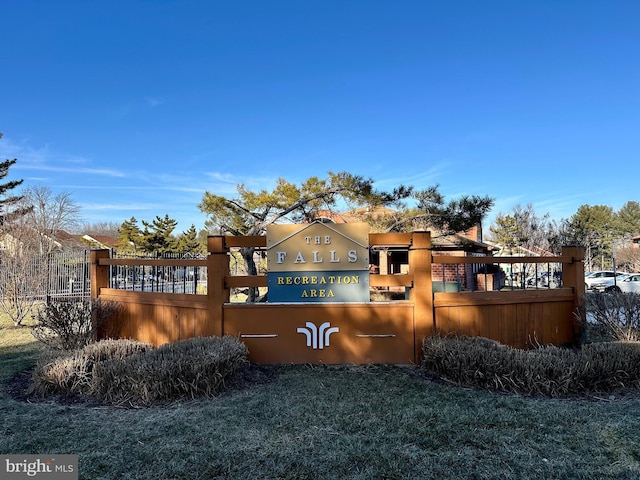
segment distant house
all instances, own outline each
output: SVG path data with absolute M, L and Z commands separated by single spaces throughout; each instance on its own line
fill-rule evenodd
M 59 252 L 77 250 L 99 249 L 106 248 L 114 248 L 117 243 L 117 239 L 109 236 L 97 235 L 96 236 L 77 234 L 71 234 L 63 230 L 59 230 L 54 235 L 53 233 L 40 235 L 34 231 L 33 237 L 41 239 L 41 250 Z M 0 237 L 0 251 L 6 251 L 13 254 L 20 248 L 23 242 L 20 238 L 16 237 L 10 233 L 6 233 Z
M 55 237 L 56 242 L 62 250 L 77 249 L 87 250 L 88 249 L 114 249 L 119 241 L 115 238 L 110 236 L 104 235 L 75 234 L 71 234 L 60 229 Z
M 0 236 L 0 252 L 4 252 L 11 253 L 15 252 L 19 245 L 19 241 L 10 234 L 4 234 Z
M 86 234 L 81 236 L 82 241 L 92 249 L 115 249 L 118 243 L 118 239 L 110 236 L 104 235 L 90 235 Z
M 39 247 L 40 253 L 53 252 L 66 250 L 80 246 L 77 240 L 71 235 L 64 232 L 59 232 L 56 236 L 44 234 L 40 234 L 35 230 L 30 229 L 18 235 L 11 232 L 5 232 L 0 241 L 0 249 L 12 255 L 16 254 L 23 251 L 27 245 L 31 245 L 37 248 Z

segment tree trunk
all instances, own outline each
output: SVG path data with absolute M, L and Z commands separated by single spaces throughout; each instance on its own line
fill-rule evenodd
M 257 275 L 257 269 L 254 258 L 255 247 L 246 247 L 241 249 L 241 253 L 243 258 L 244 258 L 246 271 L 247 275 Z M 247 303 L 253 303 L 257 301 L 258 295 L 258 289 L 255 287 L 248 287 L 248 294 Z

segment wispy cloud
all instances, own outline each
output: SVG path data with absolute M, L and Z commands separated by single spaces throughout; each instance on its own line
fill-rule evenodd
M 494 206 L 492 210 L 494 214 L 500 213 L 507 214 L 512 211 L 515 206 L 519 204 L 521 205 L 525 198 L 525 195 L 517 195 L 509 197 L 500 197 L 496 198 Z
M 70 167 L 40 164 L 32 164 L 26 163 L 18 164 L 14 165 L 16 170 L 33 170 L 54 172 L 96 175 L 114 177 L 125 177 L 125 173 L 115 170 L 109 169 L 82 167 Z
M 112 203 L 82 203 L 81 206 L 83 210 L 88 211 L 128 211 L 151 210 L 159 211 L 162 207 L 162 205 L 157 203 L 146 203 L 130 202 L 116 203 L 110 202 Z
M 0 155 L 9 158 L 17 158 L 20 160 L 11 168 L 20 171 L 24 170 L 31 171 L 68 173 L 88 175 L 94 175 L 112 177 L 125 177 L 124 173 L 115 169 L 91 167 L 91 161 L 83 157 L 71 154 L 63 154 L 52 152 L 48 145 L 41 147 L 34 147 L 26 142 L 21 144 L 3 138 L 2 142 L 0 142 Z M 34 179 L 39 177 L 31 177 Z
M 392 177 L 375 181 L 376 185 L 380 187 L 385 187 L 389 186 L 394 187 L 400 185 L 412 185 L 418 188 L 430 186 L 438 182 L 438 178 L 442 176 L 449 171 L 452 164 L 448 161 L 441 161 L 423 170 L 410 172 L 412 171 L 410 169 L 406 169 L 407 175 Z
M 580 199 L 584 198 L 584 203 L 588 203 L 588 198 L 590 194 L 562 195 L 558 192 L 550 192 L 547 197 L 533 201 L 527 201 L 532 196 L 524 194 L 505 197 L 498 197 L 491 213 L 488 218 L 489 224 L 493 221 L 498 213 L 505 214 L 511 214 L 516 206 L 526 207 L 530 203 L 537 215 L 543 216 L 548 214 L 551 219 L 555 220 L 559 220 L 563 218 L 568 218 L 576 212 L 576 204 L 580 203 Z
M 157 107 L 165 103 L 165 101 L 163 98 L 153 97 L 147 97 L 145 100 L 147 106 L 153 108 Z
M 207 172 L 206 175 L 213 180 L 218 182 L 225 183 L 233 184 L 234 185 L 238 183 L 239 177 L 232 174 L 216 172 Z
M 244 184 L 248 189 L 257 190 L 264 189 L 269 190 L 275 188 L 277 181 L 277 177 L 253 176 L 241 176 L 233 174 L 216 172 L 207 172 L 205 175 L 212 181 L 206 185 L 206 190 L 219 195 L 234 194 L 238 191 L 236 188 L 238 184 Z M 301 180 L 306 180 L 306 178 Z M 293 182 L 294 180 L 289 180 Z

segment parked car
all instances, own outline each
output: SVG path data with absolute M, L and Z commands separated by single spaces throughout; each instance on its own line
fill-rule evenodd
M 600 292 L 606 291 L 612 287 L 616 286 L 618 281 L 623 279 L 627 275 L 626 273 L 610 271 L 596 271 L 585 275 L 585 289 L 588 290 Z
M 636 293 L 640 294 L 640 273 L 635 273 L 633 274 L 628 274 L 624 279 L 618 279 L 615 286 L 610 287 L 609 291 L 615 291 L 629 293 Z

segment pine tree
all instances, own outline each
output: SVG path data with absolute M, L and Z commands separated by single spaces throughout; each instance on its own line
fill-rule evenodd
M 138 249 L 142 250 L 142 232 L 138 225 L 138 220 L 134 217 L 132 217 L 128 220 L 124 221 L 118 229 L 118 249 L 122 251 L 136 253 Z
M 193 223 L 188 230 L 182 233 L 178 239 L 177 248 L 180 253 L 199 253 L 204 251 L 202 243 L 198 237 L 198 233 Z
M 640 234 L 640 203 L 636 201 L 627 201 L 617 213 L 617 216 L 620 222 L 620 227 L 623 234 L 634 236 Z
M 153 253 L 159 255 L 176 251 L 176 239 L 171 235 L 177 225 L 177 221 L 170 218 L 167 213 L 164 218 L 157 216 L 152 222 L 142 221 L 144 228 L 142 234 L 142 239 L 141 243 L 143 250 L 149 253 Z
M 23 179 L 19 180 L 15 180 L 4 183 L 0 183 L 0 226 L 2 226 L 8 221 L 19 216 L 21 216 L 29 212 L 31 208 L 19 206 L 23 196 L 8 195 L 9 192 L 23 183 Z M 17 159 L 7 160 L 0 162 L 0 181 L 7 176 L 9 172 L 9 168 L 17 162 Z M 2 138 L 2 133 L 0 133 L 0 138 Z

